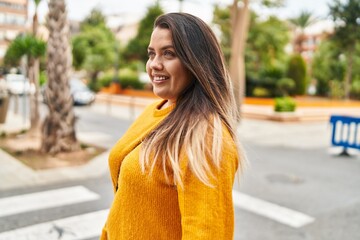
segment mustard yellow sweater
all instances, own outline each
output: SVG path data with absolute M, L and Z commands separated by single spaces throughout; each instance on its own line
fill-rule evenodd
M 238 157 L 236 149 L 228 131 L 224 131 L 223 149 L 221 169 L 215 171 L 216 179 L 213 183 L 214 187 L 206 186 L 196 178 L 187 166 L 186 159 L 181 159 L 181 168 L 183 172 L 183 188 L 174 184 L 169 184 L 166 180 L 161 168 L 155 168 L 151 175 L 142 172 L 139 163 L 139 153 L 141 146 L 141 142 L 149 132 L 173 110 L 173 106 L 163 109 L 158 109 L 164 102 L 157 102 L 147 107 L 144 111 L 112 149 L 109 156 L 109 166 L 115 194 L 113 202 L 109 212 L 108 218 L 102 233 L 101 240 L 178 240 L 224 240 L 233 239 L 234 221 L 234 215 L 232 197 L 232 187 L 238 164 Z

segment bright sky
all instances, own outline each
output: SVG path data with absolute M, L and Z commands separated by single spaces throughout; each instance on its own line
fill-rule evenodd
M 155 0 L 131 0 L 127 1 L 111 0 L 66 0 L 67 4 L 69 20 L 81 20 L 90 13 L 90 12 L 94 7 L 98 7 L 106 14 L 128 13 L 140 16 L 143 16 L 148 6 L 153 4 Z M 326 17 L 328 12 L 328 3 L 332 2 L 332 0 L 285 0 L 285 7 L 270 11 L 264 8 L 257 8 L 254 4 L 253 7 L 259 14 L 266 14 L 273 13 L 282 18 L 297 17 L 302 10 L 307 10 L 312 12 L 314 16 L 321 17 Z M 197 16 L 208 22 L 210 22 L 212 18 L 213 3 L 227 4 L 231 4 L 233 0 L 183 0 L 183 11 Z M 179 10 L 179 0 L 161 0 L 160 3 L 166 12 L 173 12 Z M 44 17 L 48 11 L 47 4 L 48 0 L 44 0 L 40 3 L 39 12 L 40 22 L 44 21 Z M 33 1 L 29 0 L 29 16 L 32 16 L 34 9 Z
M 127 1 L 111 0 L 66 0 L 69 19 L 74 20 L 81 20 L 90 13 L 91 10 L 95 7 L 99 7 L 105 14 L 126 13 L 130 13 L 136 15 L 143 16 L 148 6 L 153 4 L 155 0 L 131 0 Z M 332 0 L 285 0 L 285 7 L 270 11 L 264 8 L 257 8 L 254 4 L 253 6 L 259 14 L 266 14 L 273 13 L 282 18 L 287 18 L 297 16 L 303 10 L 307 10 L 312 12 L 314 16 L 322 17 L 326 17 L 328 12 L 328 3 L 332 2 Z M 232 3 L 232 0 L 183 0 L 183 11 L 197 16 L 208 22 L 210 22 L 212 18 L 212 4 L 215 3 L 228 4 Z M 179 10 L 179 0 L 160 0 L 160 3 L 166 12 L 173 12 Z M 44 0 L 40 3 L 39 12 L 40 21 L 42 22 L 48 10 L 47 4 L 48 0 Z M 34 9 L 34 5 L 32 0 L 29 0 L 29 16 L 32 16 Z

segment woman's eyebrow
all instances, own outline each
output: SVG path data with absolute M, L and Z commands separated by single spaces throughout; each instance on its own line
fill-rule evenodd
M 166 49 L 173 48 L 174 49 L 173 45 L 166 45 L 162 47 L 161 46 L 160 50 L 165 50 Z M 148 50 L 152 50 L 153 52 L 154 48 L 152 47 L 148 47 Z

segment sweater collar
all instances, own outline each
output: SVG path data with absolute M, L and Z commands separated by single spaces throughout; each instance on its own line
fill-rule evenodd
M 156 106 L 154 110 L 154 117 L 159 117 L 167 115 L 169 113 L 175 108 L 176 104 L 173 104 L 165 108 L 161 109 L 159 108 L 168 100 L 163 100 L 159 102 Z

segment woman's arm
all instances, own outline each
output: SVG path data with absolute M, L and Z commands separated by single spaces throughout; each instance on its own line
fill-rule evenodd
M 232 189 L 238 162 L 237 155 L 232 151 L 225 149 L 220 169 L 212 168 L 214 176 L 211 182 L 214 186 L 208 186 L 201 182 L 191 171 L 187 165 L 187 163 L 183 163 L 183 188 L 178 185 L 178 198 L 181 215 L 182 235 L 183 240 L 199 239 L 214 240 L 222 240 L 233 239 L 234 225 L 234 214 L 232 198 Z
M 102 230 L 102 233 L 100 237 L 100 240 L 108 240 L 107 235 L 106 223 Z

